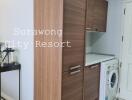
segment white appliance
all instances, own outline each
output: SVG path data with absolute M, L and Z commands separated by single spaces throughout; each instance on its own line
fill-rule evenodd
M 101 77 L 100 82 L 100 100 L 115 100 L 116 98 L 117 93 L 118 89 L 119 73 L 119 64 L 117 59 L 111 59 L 113 60 L 106 61 L 101 63 L 101 72 L 100 76 L 101 74 L 100 79 Z

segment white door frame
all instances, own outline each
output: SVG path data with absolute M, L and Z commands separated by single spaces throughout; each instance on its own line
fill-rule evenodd
M 121 98 L 127 100 L 128 100 L 128 99 L 125 94 L 124 94 L 122 90 L 122 86 L 123 84 L 121 82 L 121 80 L 119 84 L 120 92 L 118 95 L 120 99 Z M 125 34 L 124 36 L 125 33 L 124 28 L 125 28 L 124 24 L 125 26 L 125 15 L 123 14 L 122 27 L 122 35 L 124 38 Z M 124 45 L 122 41 L 121 45 L 120 54 L 120 58 L 119 59 L 121 63 L 123 60 L 123 45 Z M 126 4 L 131 3 L 132 3 L 132 0 L 124 0 L 123 3 L 123 8 L 125 9 L 126 8 Z M 123 66 L 120 67 L 120 72 L 122 71 L 122 68 Z M 122 78 L 122 74 L 120 73 L 120 77 L 121 78 Z

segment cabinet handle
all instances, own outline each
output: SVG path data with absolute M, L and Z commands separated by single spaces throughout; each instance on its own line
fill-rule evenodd
M 93 32 L 97 32 L 98 30 L 99 29 L 95 27 L 93 28 L 86 28 L 86 30 L 93 30 Z
M 91 30 L 93 28 L 86 28 L 86 30 Z
M 78 66 L 71 67 L 70 70 L 74 70 L 82 67 L 81 65 L 76 65 Z
M 98 65 L 94 65 L 89 67 L 91 69 L 93 69 L 98 67 Z
M 81 70 L 77 70 L 77 71 L 70 72 L 70 75 L 73 75 L 81 72 Z

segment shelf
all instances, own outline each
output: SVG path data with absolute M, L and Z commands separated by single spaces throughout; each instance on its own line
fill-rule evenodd
M 0 65 L 0 74 L 2 72 L 6 72 L 16 70 L 20 70 L 21 69 L 21 65 L 19 64 L 17 65 L 11 65 L 3 66 L 1 67 Z

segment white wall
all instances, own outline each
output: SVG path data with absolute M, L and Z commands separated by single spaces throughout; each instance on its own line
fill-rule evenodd
M 85 53 L 89 53 L 93 51 L 91 51 L 92 49 L 92 36 L 91 38 L 92 33 L 86 32 L 86 36 L 85 34 L 86 38 L 85 36 L 86 39 L 85 40 L 86 44 L 85 45 L 86 49 Z
M 121 29 L 122 31 L 121 27 L 122 29 L 122 24 L 121 22 L 122 18 L 121 16 L 123 12 L 123 10 L 121 2 L 118 2 L 121 0 L 109 0 L 108 14 L 107 23 L 107 32 L 105 33 L 92 33 L 92 52 L 102 53 L 109 54 L 113 54 L 117 56 L 118 58 L 120 54 L 120 48 L 121 38 L 122 40 L 121 36 L 122 32 Z
M 16 40 L 32 42 L 33 44 L 33 37 L 32 35 L 28 36 L 15 36 L 13 35 L 15 27 L 16 28 L 29 29 L 33 29 L 33 0 L 0 0 L 0 41 L 11 40 Z M 33 96 L 34 78 L 33 71 L 34 73 L 34 59 L 33 45 L 29 45 L 28 49 L 19 48 L 19 62 L 20 62 L 22 66 L 21 75 L 21 97 L 22 99 L 20 100 L 33 100 Z M 2 87 L 5 92 L 9 95 L 13 97 L 17 100 L 18 100 L 18 94 L 17 87 L 18 87 L 16 82 L 18 82 L 18 73 L 16 70 L 15 72 L 5 73 L 2 76 Z

